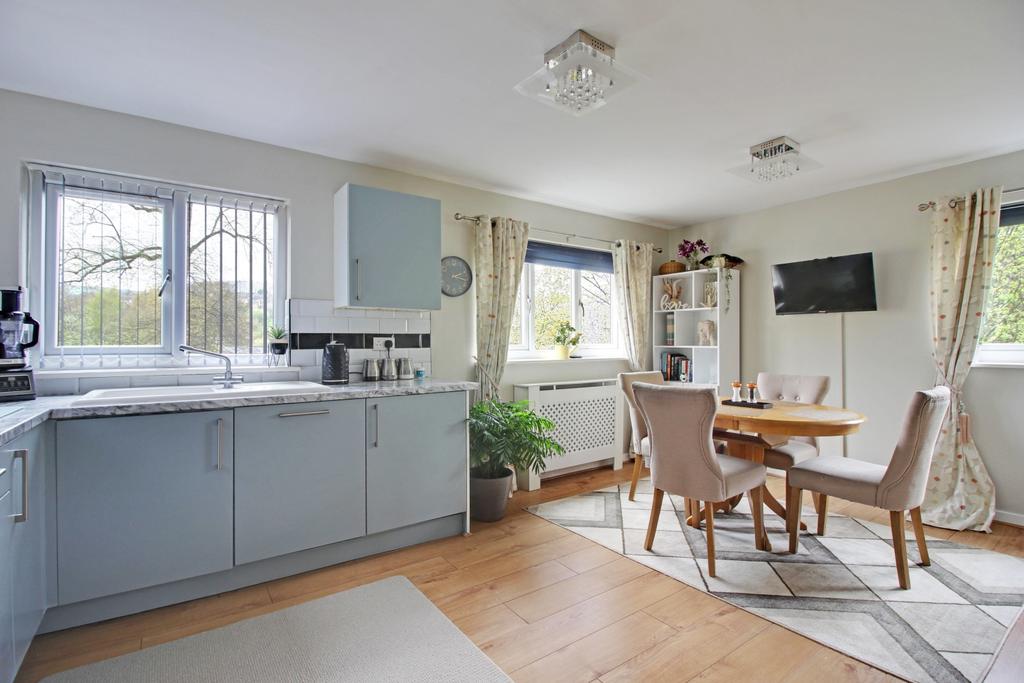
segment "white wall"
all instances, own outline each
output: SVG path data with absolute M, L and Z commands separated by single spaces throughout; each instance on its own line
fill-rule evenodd
M 471 224 L 453 221 L 455 211 L 504 215 L 527 221 L 533 226 L 607 239 L 627 238 L 662 243 L 666 233 L 658 228 L 532 202 L 499 194 L 141 118 L 0 90 L 0 245 L 0 285 L 18 282 L 19 249 L 15 247 L 20 221 L 19 205 L 26 180 L 20 171 L 23 160 L 43 161 L 285 198 L 290 202 L 292 272 L 290 294 L 294 298 L 329 299 L 333 296 L 332 261 L 332 195 L 347 181 L 438 198 L 442 202 L 443 252 L 472 260 Z M 433 314 L 433 375 L 441 378 L 472 379 L 474 340 L 473 291 L 457 299 L 444 298 L 442 311 Z M 578 365 L 524 364 L 508 369 L 504 383 L 604 377 L 623 369 L 623 363 L 586 362 Z M 396 243 L 392 260 L 398 269 L 404 259 L 417 258 Z M 543 151 L 538 149 L 537 165 L 544 164 Z M 600 246 L 580 239 L 580 244 Z
M 831 375 L 833 383 L 828 402 L 841 404 L 840 315 L 774 316 L 770 274 L 771 264 L 865 251 L 874 252 L 879 311 L 847 314 L 847 405 L 868 415 L 868 423 L 848 441 L 850 456 L 884 464 L 890 456 L 911 391 L 932 385 L 935 375 L 932 361 L 929 313 L 929 214 L 917 212 L 917 204 L 944 195 L 961 195 L 982 186 L 1003 185 L 1008 188 L 1024 186 L 1024 151 L 751 213 L 673 231 L 666 245 L 673 250 L 682 237 L 707 239 L 715 252 L 724 251 L 745 258 L 742 282 L 742 367 L 745 378 L 755 378 L 757 371 L 796 372 Z M 997 487 L 997 506 L 1006 520 L 1024 524 L 1024 369 L 975 368 L 968 378 L 965 393 L 975 439 Z M 827 447 L 834 452 L 842 450 L 836 439 Z

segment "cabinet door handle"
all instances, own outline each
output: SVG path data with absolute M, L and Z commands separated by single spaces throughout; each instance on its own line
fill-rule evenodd
M 380 419 L 379 404 L 375 403 L 373 406 L 375 419 L 374 422 L 375 427 L 374 434 L 374 438 L 373 447 L 375 448 L 379 447 L 379 425 Z
M 286 418 L 306 416 L 325 415 L 330 413 L 330 409 L 326 409 L 322 410 L 305 411 L 293 412 L 289 412 L 279 413 L 278 417 L 282 418 Z
M 217 454 L 216 469 L 219 470 L 223 469 L 223 436 L 224 418 L 218 418 L 217 423 Z
M 21 478 L 22 496 L 22 507 L 21 512 L 13 516 L 13 522 L 18 523 L 27 521 L 29 510 L 29 483 L 28 464 L 27 459 L 29 450 L 23 449 L 13 451 L 13 458 L 21 459 L 22 463 L 22 474 Z
M 360 259 L 356 257 L 355 262 L 355 286 L 356 292 L 355 297 L 356 301 L 361 301 L 361 282 Z

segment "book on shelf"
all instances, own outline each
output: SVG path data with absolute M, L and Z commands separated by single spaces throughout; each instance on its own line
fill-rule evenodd
M 692 382 L 692 365 L 691 361 L 687 355 L 683 353 L 664 351 L 661 357 L 661 373 L 666 381 Z

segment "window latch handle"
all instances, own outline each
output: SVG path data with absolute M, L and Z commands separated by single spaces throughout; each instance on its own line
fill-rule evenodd
M 171 282 L 172 276 L 172 269 L 167 269 L 166 273 L 160 288 L 157 294 L 158 297 L 162 297 L 167 286 Z

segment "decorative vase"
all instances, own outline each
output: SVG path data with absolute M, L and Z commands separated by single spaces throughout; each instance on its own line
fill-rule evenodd
M 662 275 L 683 272 L 687 268 L 681 263 L 674 260 L 670 260 L 660 266 L 658 272 Z
M 505 469 L 507 474 L 499 478 L 478 478 L 471 470 L 470 483 L 470 512 L 473 519 L 485 522 L 492 522 L 501 520 L 505 515 L 513 473 L 510 469 Z
M 556 359 L 563 360 L 568 360 L 570 357 L 571 351 L 570 347 L 566 346 L 556 346 L 555 351 L 555 355 Z

